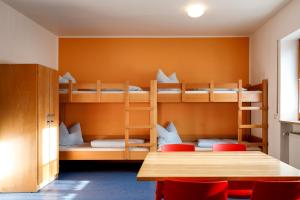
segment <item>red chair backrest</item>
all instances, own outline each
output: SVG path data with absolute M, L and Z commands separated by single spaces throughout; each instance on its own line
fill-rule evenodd
M 165 144 L 167 145 L 163 145 L 161 151 L 164 152 L 180 151 L 195 151 L 195 146 L 192 144 Z
M 213 147 L 213 151 L 246 151 L 246 145 L 242 144 L 214 144 Z
M 255 183 L 252 195 L 251 200 L 300 200 L 300 181 L 261 181 Z
M 202 182 L 178 180 L 166 180 L 168 181 L 164 181 L 163 190 L 164 200 L 200 200 L 198 199 L 205 200 L 227 200 L 227 189 L 228 185 L 227 181 L 220 181 Z

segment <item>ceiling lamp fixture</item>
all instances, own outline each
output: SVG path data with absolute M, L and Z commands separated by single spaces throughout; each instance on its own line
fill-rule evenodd
M 197 18 L 203 15 L 205 11 L 205 7 L 203 5 L 199 4 L 192 4 L 194 5 L 189 5 L 186 9 L 186 11 L 189 17 L 190 16 L 192 18 Z

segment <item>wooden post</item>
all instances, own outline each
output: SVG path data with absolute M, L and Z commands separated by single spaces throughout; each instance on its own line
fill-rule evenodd
M 238 85 L 238 143 L 242 143 L 243 139 L 243 130 L 241 129 L 242 121 L 242 108 L 241 110 L 242 106 L 242 80 L 239 80 Z
M 213 102 L 214 100 L 214 83 L 212 80 L 210 83 L 210 92 L 209 90 L 210 96 L 210 102 Z
M 181 86 L 181 101 L 184 102 L 185 102 L 185 97 L 186 87 L 186 83 L 182 83 Z
M 125 145 L 125 159 L 129 159 L 129 132 L 130 120 L 130 116 L 129 109 L 128 109 L 130 105 L 129 100 L 129 82 L 127 81 L 124 85 L 124 93 L 125 109 L 124 107 L 125 113 Z
M 150 151 L 157 151 L 157 132 L 156 128 L 157 120 L 157 82 L 156 80 L 152 80 L 151 82 L 150 89 L 150 109 L 151 107 L 150 116 L 150 123 L 151 127 L 150 132 Z
M 262 135 L 263 151 L 264 153 L 268 153 L 268 80 L 263 80 L 262 83 Z
M 99 80 L 97 80 L 96 86 L 97 100 L 100 104 L 101 101 L 101 81 Z

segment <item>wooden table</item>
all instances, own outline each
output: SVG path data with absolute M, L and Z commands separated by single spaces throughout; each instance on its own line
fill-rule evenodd
M 137 180 L 144 181 L 153 181 L 162 180 L 166 178 L 200 178 L 212 180 L 281 180 L 300 180 L 300 171 L 295 168 L 272 157 L 261 152 L 251 151 L 247 151 L 245 152 L 150 152 L 145 159 L 142 166 L 137 175 Z

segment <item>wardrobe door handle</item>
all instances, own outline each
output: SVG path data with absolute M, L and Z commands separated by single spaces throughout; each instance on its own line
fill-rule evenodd
M 50 114 L 48 114 L 47 117 L 47 126 L 52 126 L 54 123 L 54 116 L 56 116 L 52 113 Z

